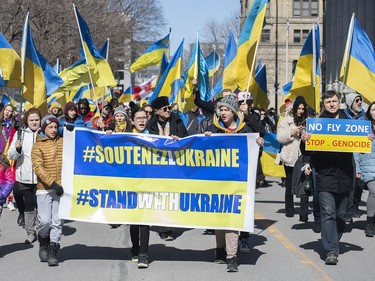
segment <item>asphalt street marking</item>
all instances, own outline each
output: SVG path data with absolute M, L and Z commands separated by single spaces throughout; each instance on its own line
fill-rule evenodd
M 290 242 L 287 238 L 279 229 L 272 225 L 267 223 L 265 223 L 265 219 L 259 212 L 255 212 L 255 219 L 261 220 L 260 224 L 274 236 L 285 248 L 289 250 L 296 255 L 297 255 L 301 262 L 303 264 L 309 267 L 320 277 L 319 280 L 328 281 L 333 281 L 333 279 L 320 267 L 305 255 L 300 249 Z

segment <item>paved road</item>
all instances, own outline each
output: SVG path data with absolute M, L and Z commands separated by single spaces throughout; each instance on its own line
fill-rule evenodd
M 76 222 L 65 222 L 62 248 L 59 253 L 60 266 L 51 268 L 44 263 L 40 263 L 38 257 L 38 245 L 29 246 L 23 243 L 25 236 L 24 230 L 16 225 L 17 211 L 13 212 L 5 209 L 0 220 L 1 237 L 0 243 L 4 257 L 0 258 L 1 280 L 23 281 L 68 280 L 161 280 L 165 281 L 174 280 L 234 280 L 238 281 L 245 280 L 305 280 L 335 280 L 346 281 L 374 280 L 375 238 L 368 238 L 364 236 L 365 215 L 348 225 L 341 244 L 339 262 L 337 266 L 324 266 L 324 251 L 321 244 L 320 236 L 311 230 L 312 222 L 304 223 L 298 222 L 298 217 L 286 218 L 283 212 L 283 203 L 284 189 L 280 187 L 276 179 L 269 179 L 274 181 L 270 187 L 258 189 L 256 193 L 256 210 L 255 233 L 250 236 L 251 254 L 240 254 L 239 273 L 226 273 L 226 265 L 217 265 L 212 262 L 214 258 L 215 238 L 210 235 L 204 235 L 201 229 L 179 229 L 176 233 L 178 237 L 174 241 L 166 242 L 162 241 L 153 229 L 151 233 L 149 254 L 151 258 L 151 263 L 148 269 L 140 270 L 130 258 L 130 240 L 128 226 L 112 229 L 107 225 Z M 364 203 L 361 207 L 363 215 L 365 208 Z M 362 197 L 367 199 L 367 191 Z M 312 215 L 308 218 L 312 221 Z

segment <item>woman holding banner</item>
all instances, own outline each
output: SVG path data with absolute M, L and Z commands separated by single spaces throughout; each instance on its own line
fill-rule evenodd
M 235 94 L 230 94 L 222 98 L 219 107 L 220 113 L 220 117 L 214 116 L 214 120 L 213 123 L 205 134 L 207 137 L 213 133 L 225 133 L 229 134 L 238 133 L 254 133 L 245 123 L 239 114 L 239 102 Z M 237 253 L 239 241 L 239 232 L 231 230 L 215 230 L 217 248 L 215 252 L 216 255 L 215 259 L 215 263 L 221 264 L 227 262 L 227 272 L 238 272 Z M 263 138 L 259 137 L 256 141 L 259 146 L 263 146 L 264 142 Z

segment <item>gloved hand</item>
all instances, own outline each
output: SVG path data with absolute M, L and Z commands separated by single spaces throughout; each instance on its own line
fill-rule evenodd
M 53 182 L 52 186 L 51 184 L 51 189 L 54 189 L 56 191 L 56 195 L 60 197 L 62 194 L 63 196 L 64 191 L 63 187 L 55 182 Z
M 70 124 L 66 124 L 65 126 L 68 131 L 72 132 L 74 130 L 75 126 Z

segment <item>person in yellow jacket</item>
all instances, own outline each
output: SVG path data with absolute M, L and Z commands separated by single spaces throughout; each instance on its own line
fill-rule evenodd
M 39 257 L 42 262 L 48 262 L 49 266 L 58 266 L 57 253 L 60 247 L 60 241 L 62 234 L 63 221 L 58 216 L 58 211 L 60 199 L 64 192 L 61 182 L 62 164 L 62 157 L 63 139 L 58 135 L 59 122 L 57 118 L 50 114 L 48 114 L 42 118 L 41 125 L 41 129 L 36 142 L 32 149 L 32 163 L 33 169 L 37 177 L 37 189 L 36 193 L 38 209 L 37 213 L 38 221 L 37 230 L 38 228 L 39 252 Z

